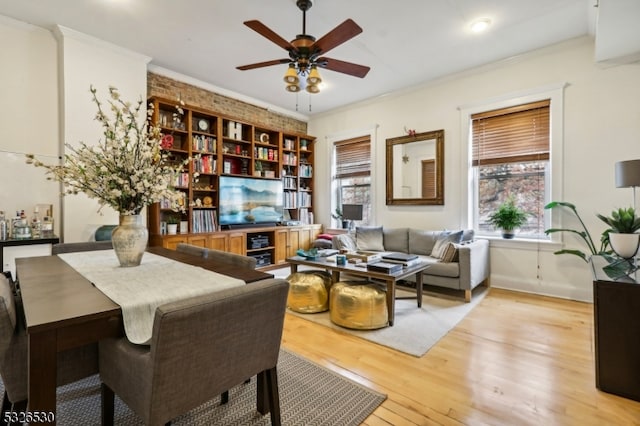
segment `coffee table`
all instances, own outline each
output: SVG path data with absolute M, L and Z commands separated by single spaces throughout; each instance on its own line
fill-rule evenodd
M 286 260 L 290 265 L 292 273 L 297 272 L 298 265 L 303 265 L 326 270 L 331 272 L 333 283 L 340 281 L 340 274 L 344 272 L 351 275 L 384 281 L 386 285 L 386 299 L 389 321 L 389 326 L 393 326 L 395 314 L 395 299 L 411 299 L 414 297 L 396 297 L 396 283 L 400 280 L 404 279 L 413 275 L 415 278 L 417 293 L 416 291 L 417 306 L 421 308 L 422 302 L 423 285 L 422 272 L 429 267 L 430 263 L 424 262 L 405 268 L 398 272 L 393 274 L 388 274 L 369 270 L 365 267 L 359 266 L 347 262 L 346 265 L 337 265 L 334 256 L 330 257 L 319 257 L 313 260 L 300 256 L 294 256 Z

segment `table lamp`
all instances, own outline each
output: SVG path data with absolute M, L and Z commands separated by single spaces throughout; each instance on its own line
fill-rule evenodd
M 343 204 L 342 207 L 343 219 L 349 220 L 349 229 L 351 232 L 354 219 L 355 220 L 362 220 L 363 216 L 363 205 L 349 204 Z
M 633 208 L 636 209 L 636 187 L 640 186 L 640 159 L 635 160 L 621 161 L 615 164 L 615 177 L 616 187 L 618 188 L 633 187 Z

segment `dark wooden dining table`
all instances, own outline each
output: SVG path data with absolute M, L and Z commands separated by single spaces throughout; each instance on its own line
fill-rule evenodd
M 34 414 L 38 412 L 39 423 L 56 424 L 56 404 L 57 354 L 64 350 L 92 343 L 106 338 L 125 336 L 121 308 L 59 257 L 54 255 L 16 259 L 17 276 L 22 296 L 28 340 L 28 414 L 35 418 Z M 263 279 L 274 278 L 272 274 L 244 268 L 218 261 L 159 247 L 148 247 L 148 252 L 243 280 L 249 284 Z

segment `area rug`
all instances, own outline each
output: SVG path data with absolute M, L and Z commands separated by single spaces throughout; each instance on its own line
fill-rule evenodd
M 301 314 L 288 310 L 287 312 L 305 319 L 358 337 L 420 358 L 434 345 L 451 330 L 483 299 L 487 292 L 486 287 L 480 286 L 474 289 L 471 303 L 467 303 L 459 296 L 450 296 L 446 294 L 424 291 L 422 307 L 418 309 L 415 297 L 415 292 L 397 290 L 396 295 L 401 296 L 413 296 L 413 299 L 397 299 L 395 303 L 395 318 L 393 326 L 375 330 L 352 330 L 334 324 L 330 321 L 329 312 L 310 314 Z M 290 272 L 290 268 L 281 268 L 270 272 L 280 278 L 286 278 Z
M 282 425 L 334 425 L 355 426 L 360 424 L 386 399 L 385 395 L 375 392 L 288 351 L 281 350 L 278 366 L 278 376 Z M 221 406 L 219 397 L 173 420 L 172 425 L 226 426 L 231 425 L 270 425 L 270 415 L 261 416 L 256 410 L 256 380 L 254 376 L 249 383 L 240 385 L 230 390 L 229 402 Z M 100 425 L 100 390 L 99 377 L 96 375 L 57 389 L 57 424 L 75 426 Z M 116 395 L 115 406 L 115 424 L 128 426 L 144 424 Z M 5 391 L 1 385 L 0 390 Z

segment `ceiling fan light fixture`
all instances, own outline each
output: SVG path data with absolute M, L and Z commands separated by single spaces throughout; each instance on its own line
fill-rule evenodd
M 320 92 L 320 88 L 315 84 L 310 84 L 306 86 L 306 91 L 310 93 L 315 94 Z
M 307 79 L 307 83 L 311 85 L 317 85 L 322 82 L 322 79 L 316 66 L 314 66 L 316 65 L 312 66 Z
M 296 85 L 299 81 L 299 79 L 294 65 L 290 64 L 284 76 L 283 80 L 287 83 L 291 85 Z
M 293 92 L 293 93 L 301 91 L 300 90 L 300 86 L 297 84 L 288 84 L 285 89 L 289 92 Z

